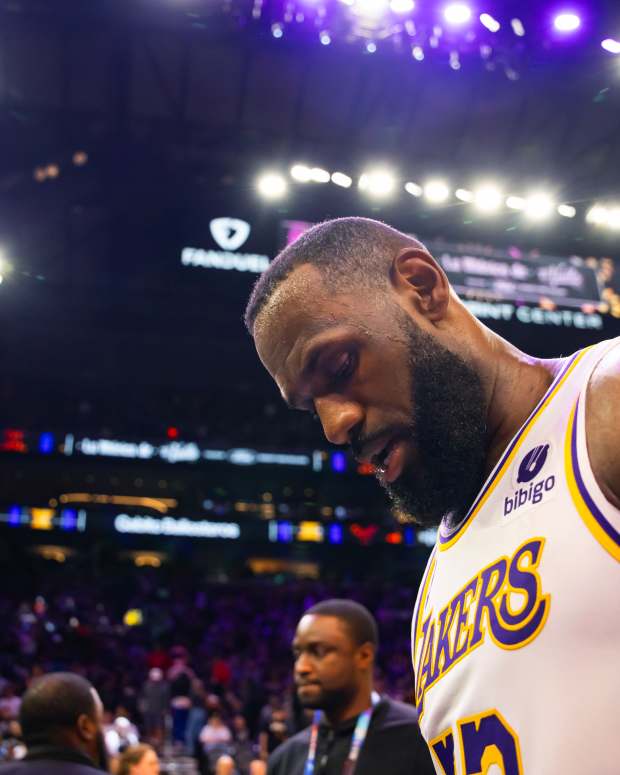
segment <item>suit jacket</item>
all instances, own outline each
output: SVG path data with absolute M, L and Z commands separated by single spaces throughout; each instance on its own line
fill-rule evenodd
M 52 746 L 36 746 L 30 748 L 24 759 L 0 765 L 0 775 L 95 775 L 102 772 L 87 756 L 78 751 Z

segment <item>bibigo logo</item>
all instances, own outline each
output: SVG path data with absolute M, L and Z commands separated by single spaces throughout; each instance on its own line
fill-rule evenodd
M 240 219 L 227 217 L 222 217 L 211 220 L 210 225 L 211 234 L 216 243 L 225 251 L 234 251 L 238 249 L 245 243 L 249 236 L 251 227 L 250 224 Z
M 528 451 L 521 460 L 516 471 L 516 489 L 504 498 L 504 506 L 503 513 L 505 517 L 519 510 L 538 504 L 554 489 L 556 479 L 553 474 L 546 476 L 543 470 L 550 455 L 550 446 L 548 443 L 536 446 Z

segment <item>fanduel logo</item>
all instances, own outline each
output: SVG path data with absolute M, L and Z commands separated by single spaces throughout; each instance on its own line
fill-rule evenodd
M 519 487 L 511 494 L 504 498 L 504 517 L 528 505 L 534 505 L 540 503 L 547 493 L 555 487 L 555 476 L 552 474 L 546 477 L 537 478 L 541 472 L 547 460 L 549 451 L 549 444 L 543 444 L 533 448 L 524 456 L 519 465 L 517 476 L 517 484 L 524 484 L 524 487 Z
M 238 249 L 247 241 L 251 229 L 250 224 L 240 219 L 227 217 L 224 217 L 211 220 L 210 225 L 211 234 L 216 243 L 225 251 L 234 251 Z

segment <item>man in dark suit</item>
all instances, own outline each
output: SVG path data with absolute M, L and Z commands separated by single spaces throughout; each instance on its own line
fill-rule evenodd
M 69 673 L 53 673 L 44 676 L 33 683 L 24 695 L 20 709 L 19 719 L 27 752 L 25 759 L 0 766 L 0 775 L 93 775 L 97 772 L 107 771 L 107 757 L 102 727 L 103 706 L 97 692 L 88 681 L 77 675 Z
M 373 671 L 378 642 L 378 633 L 375 619 L 365 607 L 351 600 L 332 599 L 321 602 L 306 611 L 298 625 L 292 645 L 295 662 L 294 673 L 298 697 L 303 707 L 315 711 L 313 725 L 292 737 L 274 750 L 268 761 L 268 775 L 381 775 L 430 775 L 435 772 L 429 752 L 419 732 L 415 708 L 385 697 L 381 697 L 373 691 Z

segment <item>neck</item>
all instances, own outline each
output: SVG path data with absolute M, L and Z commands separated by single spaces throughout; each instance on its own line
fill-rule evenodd
M 324 711 L 324 715 L 331 726 L 336 726 L 344 722 L 361 714 L 371 706 L 372 685 L 367 685 L 359 689 L 349 702 L 337 708 L 334 708 Z
M 478 366 L 487 394 L 487 416 L 488 440 L 486 467 L 486 474 L 490 473 L 513 436 L 524 423 L 544 394 L 563 365 L 563 359 L 545 360 L 532 357 L 520 351 L 500 337 L 489 331 L 487 335 L 488 342 Z

